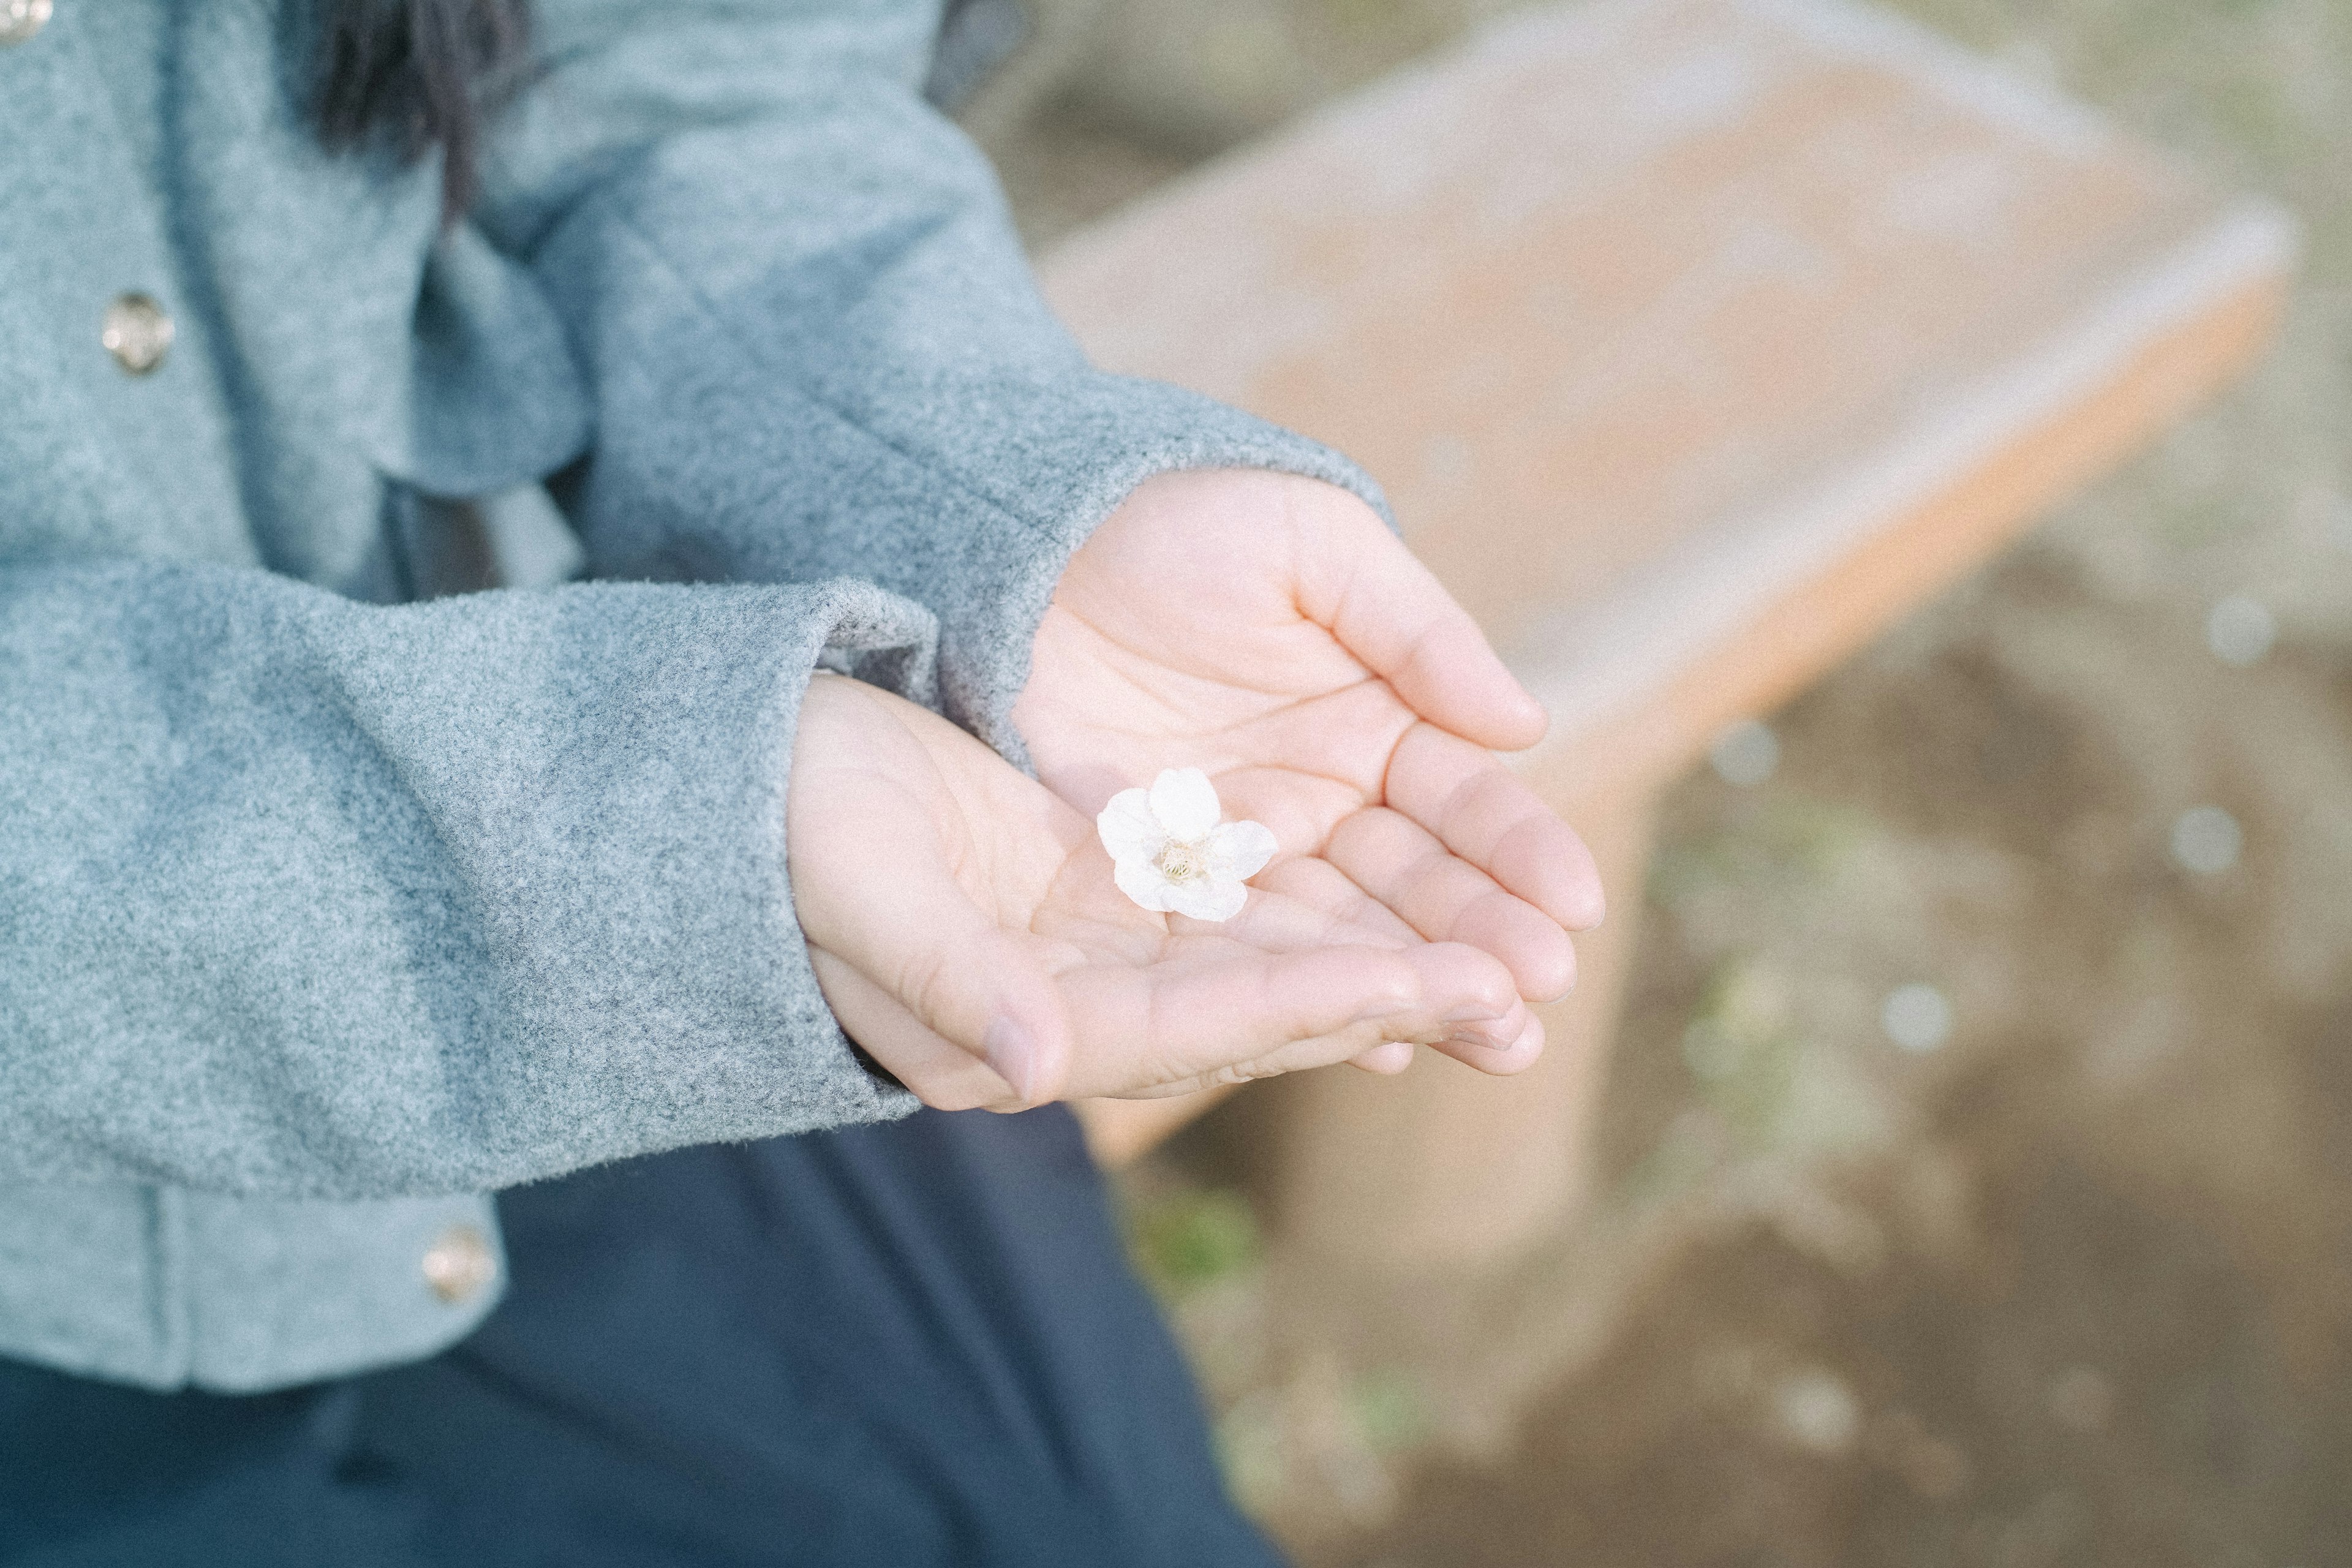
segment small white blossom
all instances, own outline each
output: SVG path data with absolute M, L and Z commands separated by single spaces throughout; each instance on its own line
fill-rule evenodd
M 1246 899 L 1245 880 L 1266 866 L 1277 847 L 1272 830 L 1255 821 L 1221 822 L 1222 809 L 1213 785 L 1200 769 L 1163 770 L 1150 789 L 1133 788 L 1116 795 L 1097 817 L 1097 834 L 1115 862 L 1117 886 L 1139 907 L 1156 912 L 1174 912 L 1202 921 L 1225 921 L 1240 911 Z

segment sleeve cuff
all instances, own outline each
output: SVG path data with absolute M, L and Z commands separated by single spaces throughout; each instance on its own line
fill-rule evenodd
M 917 700 L 934 700 L 935 616 L 862 582 L 709 588 L 599 584 L 372 607 L 257 571 L 112 563 L 0 572 L 0 703 L 32 741 L 0 768 L 0 926 L 16 967 L 40 980 L 0 1005 L 0 1174 L 20 1181 L 164 1184 L 226 1194 L 345 1199 L 489 1191 L 638 1153 L 885 1119 L 915 1103 L 863 1067 L 825 1006 L 801 934 L 789 878 L 785 800 L 801 706 L 813 668 L 830 660 Z
M 521 1112 L 504 1128 L 503 1174 L 546 1173 L 690 1144 L 762 1138 L 896 1118 L 917 1108 L 915 1097 L 870 1068 L 840 1030 L 821 994 L 797 921 L 788 871 L 786 795 L 801 700 L 814 668 L 838 668 L 918 701 L 935 704 L 935 618 L 920 607 L 862 582 L 836 581 L 793 587 L 699 588 L 614 585 L 562 591 L 606 599 L 594 633 L 603 649 L 577 651 L 573 663 L 598 672 L 593 707 L 566 717 L 583 731 L 553 748 L 539 802 L 480 846 L 481 855 L 512 857 L 511 872 L 485 867 L 513 896 L 486 904 L 484 939 L 499 955 L 503 1013 L 483 1070 L 508 1081 L 497 1099 Z

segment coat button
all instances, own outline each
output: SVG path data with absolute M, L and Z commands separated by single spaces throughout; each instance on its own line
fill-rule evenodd
M 0 47 L 9 47 L 27 42 L 42 30 L 53 15 L 54 0 L 0 0 Z
M 175 324 L 158 301 L 144 293 L 128 292 L 116 299 L 107 309 L 102 321 L 101 343 L 127 374 L 142 376 L 151 373 L 163 363 L 174 339 Z
M 469 1225 L 456 1225 L 442 1234 L 424 1254 L 421 1268 L 426 1284 L 442 1302 L 457 1306 L 475 1297 L 496 1278 L 498 1266 L 488 1242 L 479 1230 Z

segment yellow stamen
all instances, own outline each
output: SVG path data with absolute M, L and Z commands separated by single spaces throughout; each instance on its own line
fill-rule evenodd
M 1208 874 L 1208 864 L 1198 846 L 1171 842 L 1154 861 L 1155 867 L 1171 882 L 1183 882 L 1201 879 Z

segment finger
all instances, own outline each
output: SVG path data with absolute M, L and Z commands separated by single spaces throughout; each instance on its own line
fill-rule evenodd
M 826 900 L 803 911 L 807 940 L 860 974 L 907 1010 L 924 1028 L 987 1062 L 1027 1103 L 1056 1099 L 1073 1051 L 1069 1023 L 1054 980 L 1028 933 L 1006 931 L 971 900 L 955 878 L 926 804 L 873 774 L 843 779 L 819 772 L 795 784 L 795 813 L 816 808 L 815 792 L 828 795 L 820 810 L 828 832 L 793 847 L 793 874 L 857 888 L 857 898 Z
M 1382 678 L 1423 718 L 1481 744 L 1506 750 L 1522 750 L 1538 742 L 1549 723 L 1543 708 L 1507 669 L 1476 624 L 1423 564 L 1368 509 L 1358 506 L 1318 518 L 1318 538 L 1301 564 L 1301 608 L 1327 626 L 1354 657 Z
M 1318 946 L 1369 946 L 1396 948 L 1421 944 L 1423 937 L 1328 862 L 1318 858 L 1297 857 L 1268 868 L 1253 881 L 1254 896 L 1229 929 L 1234 939 L 1268 952 L 1294 952 Z M 1383 1040 L 1349 1059 L 1351 1066 L 1384 1076 L 1406 1071 L 1414 1058 L 1412 1041 Z
M 1411 1041 L 1387 1041 L 1349 1059 L 1349 1064 L 1361 1069 L 1384 1076 L 1391 1076 L 1407 1070 L 1413 1062 L 1417 1047 Z
M 1587 930 L 1601 923 L 1606 905 L 1596 866 L 1585 843 L 1528 787 L 1495 756 L 1459 737 L 1424 724 L 1405 735 L 1391 758 L 1384 789 L 1385 804 L 1417 822 L 1459 857 L 1487 872 L 1497 883 L 1570 931 Z
M 1504 1031 L 1492 1038 L 1485 1032 L 1465 1031 L 1454 1037 L 1429 1043 L 1433 1049 L 1482 1072 L 1503 1077 L 1525 1070 L 1541 1057 L 1547 1037 L 1540 1020 L 1524 1007 L 1492 1027 Z M 1412 1042 L 1389 1041 L 1348 1059 L 1349 1065 L 1383 1076 L 1392 1076 L 1407 1070 L 1416 1058 L 1416 1047 Z
M 1416 945 L 1426 938 L 1322 857 L 1300 856 L 1276 863 L 1251 884 L 1268 897 L 1252 900 L 1236 923 L 1235 935 L 1252 944 L 1281 952 L 1314 945 L 1362 945 L 1391 947 Z
M 1326 850 L 1327 858 L 1339 870 L 1429 941 L 1464 942 L 1494 954 L 1510 969 L 1520 996 L 1545 1001 L 1562 995 L 1575 984 L 1575 957 L 1568 934 L 1554 919 L 1507 891 L 1413 821 L 1392 809 L 1370 808 L 1352 815 L 1335 828 Z
M 1523 1071 L 1539 1059 L 1548 1040 L 1543 1023 L 1530 1011 L 1526 1011 L 1515 1021 L 1517 1032 L 1496 1040 L 1479 1035 L 1465 1035 L 1434 1043 L 1433 1048 L 1482 1072 L 1505 1077 Z
M 1026 1103 L 1019 1093 L 981 1057 L 923 1026 L 908 1009 L 854 966 L 822 950 L 811 949 L 811 960 L 822 990 L 843 1031 L 926 1105 L 939 1110 L 1018 1109 Z
M 1113 967 L 1081 969 L 1063 976 L 1074 1026 L 1089 1044 L 1070 1092 L 1129 1092 L 1132 1086 L 1226 1081 L 1346 1060 L 1388 1039 L 1440 1039 L 1508 1017 L 1519 1004 L 1508 973 L 1493 956 L 1455 943 L 1404 949 L 1324 948 L 1287 954 L 1237 953 L 1198 964 L 1164 963 L 1144 971 Z

